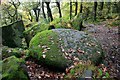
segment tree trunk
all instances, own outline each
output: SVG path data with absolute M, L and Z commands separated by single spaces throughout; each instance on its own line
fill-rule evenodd
M 108 10 L 107 9 L 107 14 L 110 13 L 111 7 L 110 8 L 111 2 L 107 2 L 107 6 Z
M 83 27 L 83 21 L 84 20 L 80 21 L 79 26 L 80 26 L 79 31 L 81 31 Z
M 115 7 L 115 13 L 119 13 L 119 6 L 116 4 L 119 2 L 114 2 L 113 4 Z M 120 5 L 120 4 L 119 3 L 119 5 Z
M 42 6 L 43 16 L 46 20 L 46 17 L 44 9 L 44 2 L 42 2 Z
M 40 9 L 36 8 L 33 9 L 33 10 L 35 14 L 36 18 L 36 22 L 40 21 L 39 20 Z
M 83 9 L 82 3 L 81 1 L 80 9 L 80 13 L 82 13 L 82 7 Z
M 104 10 L 103 9 L 104 4 L 103 0 L 102 1 L 101 3 L 100 1 L 100 11 Z
M 76 6 L 75 9 L 75 17 L 77 15 L 78 5 L 78 4 L 77 0 L 76 0 L 75 5 Z
M 81 31 L 83 27 L 83 20 L 82 18 L 79 24 L 79 31 Z M 80 13 L 82 13 L 83 7 L 82 0 L 81 0 L 80 9 Z M 79 14 L 79 16 L 80 16 L 80 15 Z
M 31 12 L 29 11 L 30 18 L 29 19 L 32 23 L 33 19 Z
M 105 1 L 101 0 L 100 5 L 99 11 L 100 10 L 99 16 L 102 16 L 102 12 L 104 4 L 104 2 Z
M 72 17 L 72 2 L 70 2 L 70 20 Z
M 57 6 L 59 10 L 59 15 L 61 16 L 59 16 L 61 19 L 62 15 L 60 7 L 60 2 L 56 2 Z
M 96 21 L 96 17 L 97 7 L 97 2 L 94 2 L 94 21 Z
M 51 3 L 49 2 L 45 2 L 47 6 L 47 10 L 48 18 L 50 18 L 50 21 L 53 21 L 53 18 L 51 10 L 49 4 Z

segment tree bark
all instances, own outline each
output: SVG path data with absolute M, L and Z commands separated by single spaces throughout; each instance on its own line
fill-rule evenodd
M 62 16 L 61 10 L 60 7 L 60 2 L 56 2 L 59 12 L 60 17 L 59 15 L 60 19 Z
M 40 21 L 39 20 L 40 9 L 36 8 L 33 9 L 33 10 L 35 14 L 36 18 L 36 22 Z
M 107 2 L 107 6 L 108 10 L 107 9 L 107 14 L 110 13 L 111 7 L 110 8 L 111 2 Z
M 99 11 L 100 10 L 99 16 L 102 16 L 102 11 L 104 6 L 104 2 L 105 1 L 101 0 L 100 5 Z
M 72 2 L 70 2 L 70 20 L 72 17 Z
M 82 13 L 82 7 L 83 9 L 82 3 L 81 1 L 80 9 L 80 13 Z
M 79 24 L 79 31 L 81 31 L 83 27 L 83 19 L 82 19 Z M 80 13 L 82 13 L 83 7 L 82 0 L 81 0 L 80 9 Z M 80 16 L 80 15 L 79 14 L 79 16 Z
M 44 2 L 42 2 L 42 6 L 43 16 L 46 20 L 46 17 L 44 9 Z
M 78 5 L 78 4 L 77 0 L 76 0 L 75 5 L 75 17 L 77 15 Z
M 100 5 L 100 11 L 102 11 L 103 10 L 104 4 L 103 0 L 101 0 Z
M 50 21 L 53 21 L 53 18 L 51 10 L 49 4 L 51 3 L 49 2 L 45 2 L 47 6 L 47 10 L 48 18 L 50 18 Z
M 97 2 L 94 2 L 94 21 L 96 21 L 96 17 L 97 7 Z
M 29 13 L 28 18 L 32 23 L 33 19 L 32 15 L 30 11 L 28 11 Z M 29 18 L 29 16 L 30 16 L 30 17 Z

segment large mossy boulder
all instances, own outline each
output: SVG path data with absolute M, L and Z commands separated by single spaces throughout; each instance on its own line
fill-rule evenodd
M 9 47 L 21 47 L 22 45 L 22 38 L 24 37 L 23 34 L 24 29 L 25 31 L 24 25 L 22 20 L 18 21 L 9 25 L 0 27 L 2 28 L 2 44 Z
M 24 61 L 20 59 L 15 57 L 16 56 L 12 56 L 10 57 L 9 57 L 3 60 L 2 67 L 2 80 L 29 80 L 29 79 L 26 66 L 24 65 Z
M 39 62 L 55 68 L 58 69 L 63 69 L 63 70 L 67 67 L 73 64 L 75 61 L 84 60 L 86 61 L 89 60 L 94 64 L 96 65 L 100 63 L 104 55 L 102 49 L 100 45 L 97 41 L 96 39 L 89 35 L 81 31 L 81 32 L 76 30 L 68 29 L 55 29 L 51 30 L 47 30 L 40 33 L 39 33 L 33 37 L 30 43 L 30 48 L 29 46 L 30 51 L 30 55 L 35 58 L 39 60 Z

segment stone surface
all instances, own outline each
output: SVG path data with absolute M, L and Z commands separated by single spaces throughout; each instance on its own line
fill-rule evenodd
M 51 66 L 57 68 L 64 69 L 69 66 L 73 64 L 75 61 L 84 60 L 86 61 L 89 60 L 94 64 L 96 65 L 102 62 L 102 58 L 104 55 L 102 51 L 101 47 L 97 41 L 96 40 L 96 39 L 89 35 L 83 32 L 77 31 L 78 30 L 66 29 L 52 29 L 54 30 L 44 31 L 42 32 L 37 34 L 31 41 L 30 44 L 30 55 L 37 59 L 42 63 L 46 64 L 47 66 Z
M 1 29 L 2 27 L 2 44 L 9 47 L 21 47 L 22 45 L 23 31 L 25 30 L 24 27 L 23 21 L 18 21 L 16 22 L 6 26 L 2 26 Z

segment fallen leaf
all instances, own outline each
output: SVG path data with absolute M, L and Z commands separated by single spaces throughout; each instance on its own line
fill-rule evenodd
M 45 58 L 46 58 L 46 55 L 43 54 L 42 57 Z

